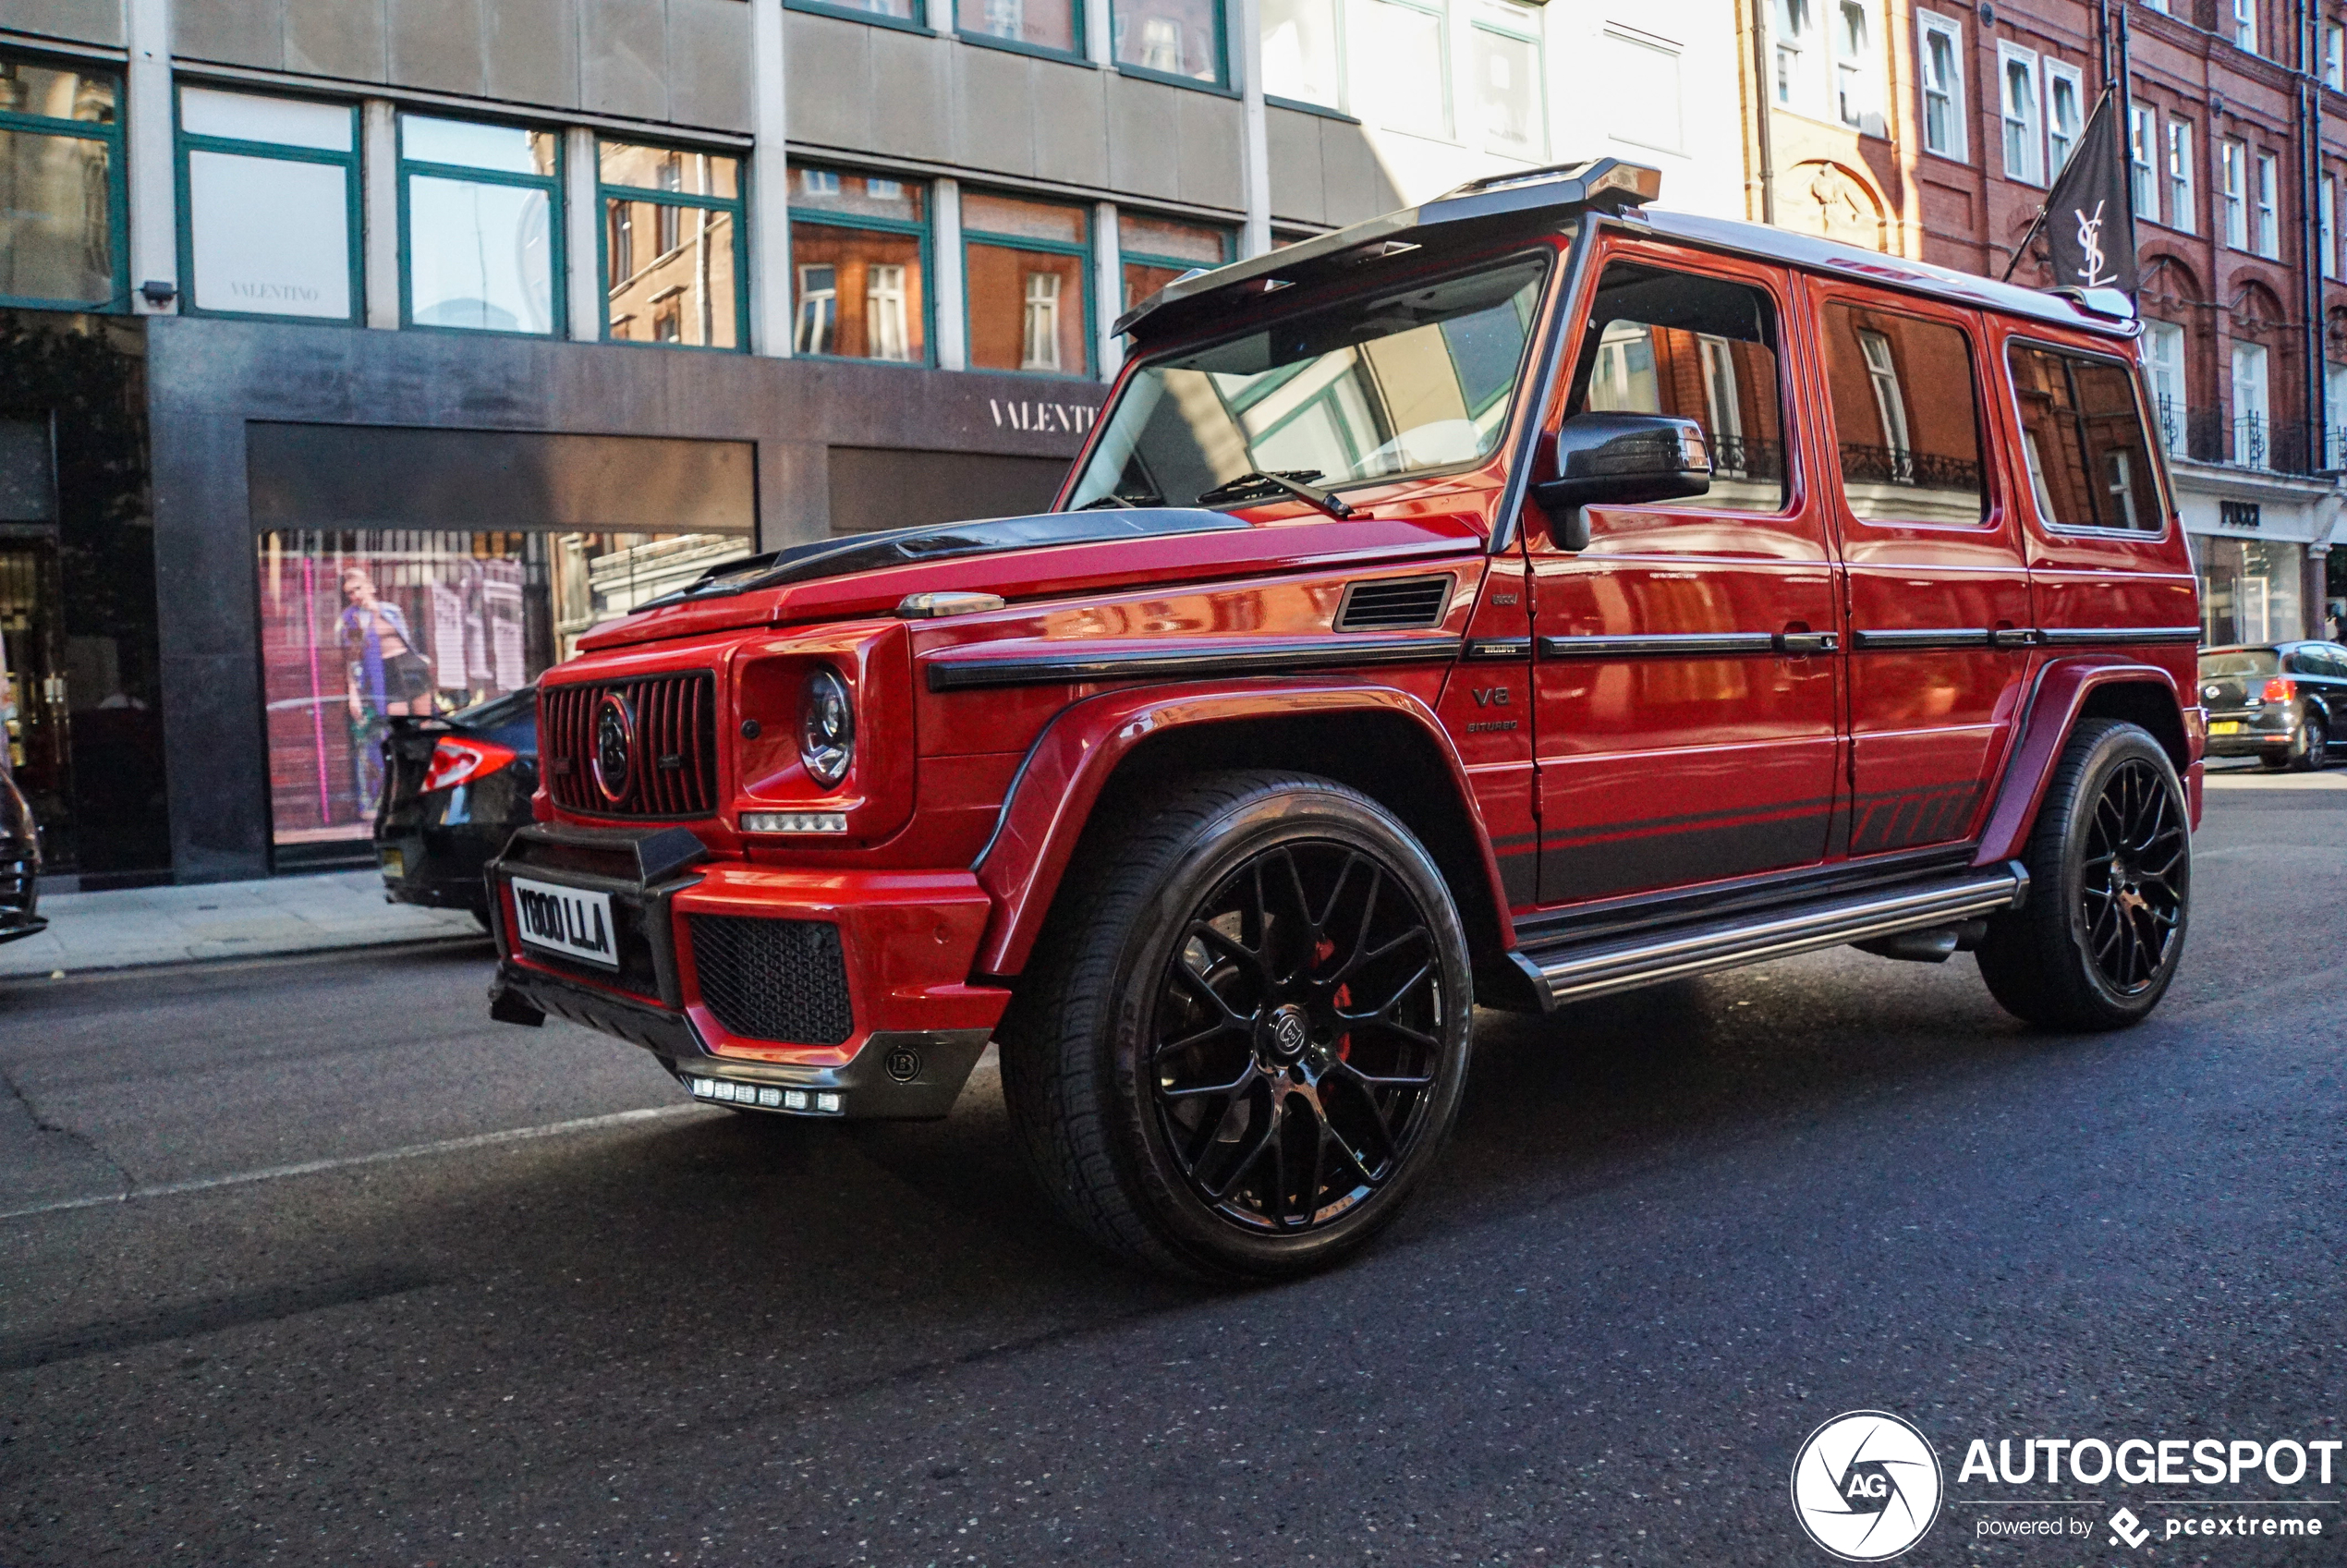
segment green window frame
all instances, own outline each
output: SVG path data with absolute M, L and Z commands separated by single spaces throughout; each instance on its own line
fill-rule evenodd
M 1078 260 L 1082 299 L 1082 362 L 1078 367 L 1034 371 L 970 365 L 972 371 L 983 370 L 985 373 L 1028 375 L 1055 379 L 1092 379 L 1098 372 L 1094 254 L 1097 237 L 1090 209 L 1064 201 L 1041 201 L 1034 204 L 1069 209 L 1080 213 L 1085 220 L 1086 243 L 1074 243 L 962 227 L 964 343 L 973 342 L 971 312 L 974 302 L 969 286 L 969 249 L 975 246 L 1069 256 Z M 1003 193 L 1014 201 L 1033 201 L 1033 198 L 1021 194 Z
M 927 34 L 936 32 L 927 18 L 928 0 L 909 0 L 912 15 L 908 18 L 896 16 L 885 11 L 845 3 L 832 3 L 828 0 L 784 0 L 785 9 L 832 17 L 870 25 Z M 950 6 L 954 0 L 941 0 Z
M 1120 305 L 1124 267 L 1133 264 L 1169 269 L 1178 273 L 1197 268 L 1224 265 L 1235 260 L 1236 234 L 1223 225 L 1198 223 L 1195 226 L 1216 229 L 1222 243 L 1222 253 L 1218 262 L 1205 263 L 1197 259 L 1167 255 L 1127 248 L 1122 243 L 1125 227 L 1120 222 L 1119 234 L 1118 273 L 1120 284 Z M 1173 221 L 1189 223 L 1195 220 L 1178 219 Z M 1133 216 L 1149 216 L 1143 213 Z
M 698 148 L 681 144 L 597 137 L 598 339 L 645 347 L 686 348 L 707 352 L 747 353 L 749 349 L 749 298 L 746 226 L 750 171 L 748 159 L 738 150 Z M 729 214 L 731 218 L 736 342 L 731 346 L 675 342 L 642 343 L 611 336 L 611 212 L 614 201 L 640 202 Z M 731 158 L 736 165 L 736 194 L 733 198 L 698 195 L 609 182 L 602 177 L 602 153 L 606 144 Z
M 1530 46 L 1535 63 L 1532 79 L 1539 122 L 1538 145 L 1526 152 L 1493 147 L 1488 131 L 1478 129 L 1479 145 L 1485 152 L 1496 152 L 1502 156 L 1546 160 L 1552 143 L 1550 105 L 1547 96 L 1545 25 L 1538 16 L 1517 16 L 1516 7 L 1502 4 L 1480 4 L 1470 22 L 1470 30 Z M 1480 101 L 1474 107 L 1480 110 Z
M 568 333 L 566 215 L 563 197 L 567 140 L 559 129 L 525 121 L 456 115 L 420 114 L 402 109 L 397 117 L 398 256 L 399 318 L 402 329 L 466 334 L 562 340 Z M 551 327 L 544 332 L 456 326 L 415 322 L 413 312 L 412 180 L 419 176 L 452 181 L 511 187 L 542 192 L 547 197 Z M 441 120 L 547 135 L 553 148 L 553 170 L 542 176 L 411 158 L 407 155 L 407 124 L 412 119 Z
M 1210 79 L 1164 70 L 1124 60 L 1120 45 L 1125 19 L 1122 15 L 1133 0 L 1111 0 L 1111 62 L 1121 74 L 1175 86 L 1236 97 L 1231 56 L 1230 23 L 1226 0 L 1212 0 L 1213 21 L 1210 35 L 1213 42 L 1215 73 Z
M 922 354 L 899 359 L 800 352 L 797 346 L 800 307 L 796 246 L 785 287 L 790 299 L 794 357 L 833 362 L 918 368 L 934 367 L 936 351 L 935 273 L 931 216 L 917 221 L 845 213 L 791 204 L 787 209 L 788 223 L 794 233 L 803 226 L 887 232 L 913 237 L 918 243 L 921 276 Z M 932 213 L 937 190 L 929 182 L 906 179 L 893 173 L 827 164 L 807 165 L 790 164 L 785 191 L 797 190 L 797 176 L 810 167 L 823 173 L 899 180 L 923 188 L 923 213 Z
M 359 104 L 270 91 L 255 91 L 241 84 L 215 84 L 196 81 L 175 83 L 176 188 L 178 211 L 176 242 L 180 281 L 179 308 L 184 314 L 228 319 L 298 322 L 312 324 L 363 324 L 365 312 L 360 115 Z M 236 310 L 198 306 L 190 154 L 204 152 L 284 162 L 334 165 L 344 169 L 349 311 L 342 318 L 263 310 Z M 343 152 L 275 142 L 190 133 L 182 125 L 184 94 L 188 88 L 284 100 L 347 109 L 350 126 L 349 148 Z
M 108 241 L 111 264 L 110 293 L 104 299 L 47 298 L 0 293 L 0 307 L 43 309 L 123 314 L 130 310 L 127 185 L 122 128 L 125 85 L 120 72 L 92 68 L 91 62 L 8 52 L 0 60 L 46 70 L 68 71 L 109 82 L 113 94 L 112 119 L 87 121 L 0 110 L 0 130 L 19 135 L 44 135 L 101 141 L 105 146 Z
M 1085 0 L 1064 0 L 1069 11 L 1072 43 L 1067 49 L 1035 43 L 1022 39 L 964 27 L 961 17 L 962 0 L 940 0 L 951 8 L 951 21 L 955 37 L 968 43 L 1045 58 L 1088 65 Z

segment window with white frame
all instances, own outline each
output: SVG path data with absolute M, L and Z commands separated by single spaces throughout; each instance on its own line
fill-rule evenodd
M 2000 42 L 1999 51 L 2003 164 L 2005 176 L 2032 185 L 2045 184 L 2044 142 L 2037 55 Z
M 2325 23 L 2323 33 L 2323 53 L 2322 78 L 2325 84 L 2335 91 L 2347 91 L 2347 27 L 2336 21 Z
M 2258 49 L 2257 23 L 2256 0 L 2231 0 L 2231 38 L 2237 47 L 2254 54 Z
M 2337 180 L 2335 176 L 2326 173 L 2321 178 L 2318 189 L 2317 233 L 2318 261 L 2322 276 L 2334 279 L 2341 275 L 2337 242 Z
M 2278 161 L 2273 154 L 2259 154 L 2256 161 L 2255 249 L 2259 256 L 2279 260 L 2278 187 Z
M 1774 101 L 1782 107 L 1801 108 L 1810 101 L 1809 82 L 1816 48 L 1813 0 L 1774 0 Z
M 2184 232 L 2196 232 L 2196 206 L 2193 152 L 2193 128 L 2189 122 L 2171 119 L 2167 128 L 2167 182 L 2169 190 L 2170 225 Z M 2156 218 L 2156 212 L 2144 214 Z
M 1968 161 L 1962 57 L 1963 37 L 1959 22 L 1928 11 L 1916 11 L 1920 61 L 1919 79 L 1922 101 L 1922 126 L 1925 149 L 1931 153 L 1959 161 Z
M 2248 249 L 2245 186 L 2247 153 L 2243 143 L 2228 140 L 2220 146 L 2220 193 L 2224 241 L 2231 249 Z
M 2325 446 L 2324 468 L 2335 469 L 2347 468 L 2347 365 L 2327 361 L 2325 371 Z
M 2270 432 L 2268 349 L 2256 344 L 2234 343 L 2231 358 L 2232 405 L 2232 461 L 2259 468 L 2267 467 Z
M 2161 441 L 2171 454 L 2181 455 L 2183 449 L 2187 406 L 2185 386 L 2184 334 L 2181 325 L 2155 320 L 2146 321 L 2146 359 L 2154 406 L 2152 410 L 2159 427 Z
M 1500 0 L 1488 0 L 1476 14 L 1471 29 L 1471 61 L 1478 116 L 1486 147 L 1491 151 L 1535 161 L 1545 159 L 1547 149 L 1539 12 Z
M 1833 38 L 1836 117 L 1844 125 L 1878 135 L 1883 130 L 1872 35 L 1872 17 L 1867 0 L 1838 0 Z
M 2048 100 L 2047 120 L 2049 152 L 2048 168 L 2050 176 L 2060 176 L 2074 150 L 2084 123 L 2083 83 L 2080 69 L 2049 60 L 2045 63 Z
M 2132 201 L 2135 216 L 2151 221 L 2158 221 L 2159 210 L 2154 163 L 2154 145 L 2157 133 L 2157 112 L 2148 105 L 2135 103 L 2129 106 L 2129 174 Z
M 1607 134 L 1615 140 L 1673 152 L 1684 152 L 1684 121 L 1682 87 L 1682 51 L 1677 43 L 1621 25 L 1609 25 L 1599 37 L 1598 100 Z
M 1443 11 L 1392 0 L 1370 0 L 1359 14 L 1368 19 L 1367 79 L 1368 101 L 1378 105 L 1379 123 L 1386 128 L 1441 140 L 1450 137 L 1448 30 Z

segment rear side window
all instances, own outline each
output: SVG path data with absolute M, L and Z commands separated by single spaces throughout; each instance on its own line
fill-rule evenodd
M 2201 655 L 2198 673 L 2205 679 L 2247 676 L 2269 676 L 2279 673 L 2280 662 L 2275 651 L 2268 650 L 2247 650 Z
M 1965 334 L 1954 326 L 1832 301 L 1824 311 L 1830 390 L 1844 495 L 1853 516 L 1868 522 L 1977 524 L 1988 506 L 1980 455 L 1978 400 Z
M 1576 370 L 1576 393 L 1566 412 L 1611 411 L 1668 414 L 1695 419 L 1709 439 L 1714 474 L 1707 495 L 1670 502 L 1672 509 L 1778 512 L 1787 496 L 1775 311 L 1766 292 L 1747 285 L 1619 261 L 1608 266 L 1600 280 Z
M 2150 451 L 2132 374 L 2122 363 L 2015 341 L 2009 347 L 2009 362 L 2023 431 L 2025 453 L 2039 516 L 2049 525 L 2061 528 L 2160 531 L 2163 521 Z

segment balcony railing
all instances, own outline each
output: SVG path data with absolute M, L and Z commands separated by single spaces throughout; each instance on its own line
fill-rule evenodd
M 1782 444 L 1733 434 L 1713 434 L 1712 441 L 1715 473 L 1722 479 L 1781 480 L 1784 475 Z
M 1980 469 L 1977 462 L 1905 448 L 1843 443 L 1839 449 L 1842 472 L 1845 480 L 1913 486 L 1917 488 L 1976 492 L 1980 490 Z
M 2347 431 L 2326 432 L 2300 422 L 2279 420 L 2256 412 L 2234 414 L 2221 407 L 2188 410 L 2183 418 L 2183 439 L 2180 449 L 2174 437 L 2175 411 L 2162 398 L 2159 417 L 2171 454 L 2194 460 L 2301 476 L 2341 466 L 2340 453 L 2347 450 Z

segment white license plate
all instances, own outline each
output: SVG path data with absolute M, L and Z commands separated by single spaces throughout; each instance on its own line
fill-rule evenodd
M 527 944 L 577 960 L 614 969 L 619 966 L 610 894 L 548 883 L 517 876 L 510 879 L 517 916 L 517 935 Z

